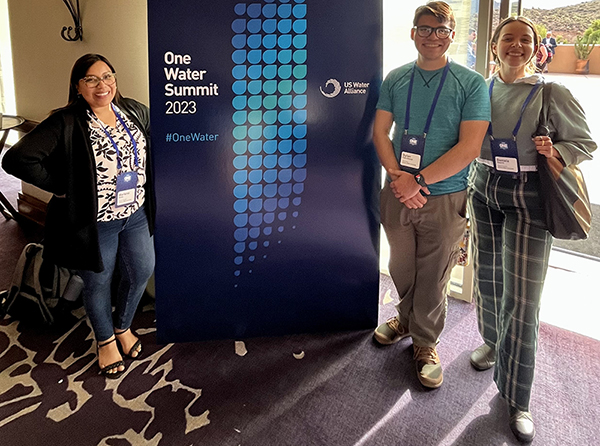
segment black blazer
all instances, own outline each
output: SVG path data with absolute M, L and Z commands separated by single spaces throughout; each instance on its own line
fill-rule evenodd
M 554 37 L 552 37 L 549 39 L 545 37 L 545 38 L 542 39 L 542 43 L 548 47 L 552 52 L 552 54 L 555 54 L 555 50 L 557 46 L 557 45 L 556 41 Z
M 87 103 L 81 98 L 75 104 L 56 111 L 20 140 L 4 155 L 2 165 L 5 171 L 29 183 L 54 194 L 48 205 L 45 226 L 44 257 L 58 265 L 73 269 L 90 270 L 98 273 L 104 270 L 99 248 L 97 224 L 98 200 L 97 191 L 96 167 L 87 122 Z M 143 133 L 147 141 L 145 197 L 145 207 L 151 235 L 154 229 L 155 205 L 149 131 L 149 108 L 133 99 L 123 98 L 118 106 Z M 61 199 L 55 195 L 66 195 Z

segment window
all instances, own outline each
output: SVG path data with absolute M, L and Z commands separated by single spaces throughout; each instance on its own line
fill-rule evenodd
M 8 0 L 0 0 L 0 111 L 7 114 L 16 114 L 16 106 L 14 90 L 14 85 L 12 63 L 12 54 L 11 50 L 8 11 Z

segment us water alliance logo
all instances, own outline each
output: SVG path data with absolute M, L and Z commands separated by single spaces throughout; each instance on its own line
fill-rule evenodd
M 325 84 L 319 87 L 322 94 L 328 98 L 333 98 L 337 96 L 341 93 L 347 95 L 366 95 L 370 84 L 369 82 L 344 81 L 342 85 L 337 79 L 331 78 L 325 82 Z

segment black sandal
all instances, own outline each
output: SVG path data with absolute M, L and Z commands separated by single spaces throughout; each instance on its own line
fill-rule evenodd
M 124 352 L 120 340 L 119 343 L 119 349 L 123 355 L 132 360 L 137 360 L 141 358 L 142 352 L 142 345 L 140 339 L 138 338 L 134 345 L 130 348 L 128 352 Z M 120 331 L 115 331 L 115 340 L 116 337 L 125 333 L 131 329 L 130 328 Z M 137 356 L 133 356 L 132 353 L 137 352 Z
M 121 360 L 101 368 L 99 373 L 110 379 L 115 379 L 120 377 L 125 371 L 125 369 L 120 371 L 118 370 L 115 372 L 109 372 L 113 369 L 118 369 L 118 367 L 125 366 L 124 362 L 125 361 Z M 105 342 L 101 344 L 97 342 L 97 353 L 99 356 L 99 349 L 116 341 L 116 337 L 111 340 Z M 98 366 L 100 366 L 98 360 Z

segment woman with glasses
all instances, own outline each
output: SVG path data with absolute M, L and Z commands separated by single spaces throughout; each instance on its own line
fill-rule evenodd
M 540 301 L 553 237 L 546 227 L 540 196 L 541 191 L 537 165 L 538 154 L 561 159 L 566 164 L 575 164 L 591 158 L 590 154 L 595 148 L 581 106 L 563 85 L 552 83 L 548 124 L 551 136 L 538 136 L 537 131 L 543 104 L 543 78 L 535 72 L 535 58 L 540 42 L 533 23 L 524 17 L 509 17 L 499 24 L 491 40 L 491 51 L 500 70 L 487 81 L 492 110 L 492 120 L 478 158 L 473 164 L 469 178 L 469 211 L 472 221 L 474 249 L 475 290 L 479 330 L 485 342 L 470 355 L 470 362 L 476 370 L 494 369 L 494 380 L 501 396 L 508 404 L 510 415 L 510 427 L 519 441 L 528 442 L 534 438 L 535 430 L 530 405 L 538 337 Z
M 96 338 L 100 373 L 109 378 L 118 378 L 125 370 L 124 357 L 139 359 L 142 352 L 140 340 L 130 330 L 134 314 L 154 268 L 154 250 L 152 236 L 155 210 L 149 147 L 149 109 L 133 99 L 122 97 L 118 90 L 115 70 L 106 58 L 97 54 L 86 54 L 76 61 L 71 72 L 68 103 L 65 107 L 56 110 L 7 152 L 3 160 L 3 167 L 9 173 L 54 195 L 48 205 L 45 225 L 44 260 L 78 271 L 84 282 L 83 301 Z M 118 270 L 118 283 L 113 283 L 113 273 Z M 115 304 L 114 322 L 111 301 Z

